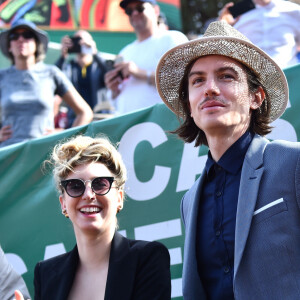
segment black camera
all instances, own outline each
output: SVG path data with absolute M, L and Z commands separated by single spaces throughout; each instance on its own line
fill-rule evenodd
M 113 60 L 106 60 L 106 65 L 107 71 L 113 70 L 115 68 L 114 64 L 122 61 L 122 60 L 119 56 L 115 61 Z M 120 77 L 123 80 L 124 79 L 123 75 L 121 71 L 119 71 L 117 75 L 116 74 L 115 79 L 116 77 Z
M 80 43 L 81 37 L 76 37 L 72 36 L 71 38 L 70 36 L 73 45 L 71 46 L 73 47 L 68 48 L 68 53 L 81 53 L 81 47 Z

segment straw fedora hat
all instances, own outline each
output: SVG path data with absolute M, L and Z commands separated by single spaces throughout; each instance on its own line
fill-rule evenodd
M 48 46 L 48 41 L 49 41 L 47 32 L 44 31 L 39 29 L 34 23 L 24 19 L 19 19 L 18 21 L 14 22 L 10 28 L 1 32 L 0 35 L 0 48 L 2 52 L 6 57 L 10 58 L 9 51 L 9 46 L 8 39 L 11 32 L 19 28 L 23 28 L 33 32 L 36 36 L 39 42 L 40 43 L 44 45 L 44 50 L 46 54 Z
M 185 71 L 190 62 L 203 56 L 210 55 L 222 55 L 234 59 L 250 68 L 257 75 L 270 98 L 270 120 L 273 121 L 282 115 L 288 103 L 288 87 L 285 75 L 279 66 L 263 51 L 252 43 L 242 34 L 224 21 L 218 21 L 210 23 L 203 37 L 182 44 L 171 49 L 163 55 L 158 64 L 156 71 L 156 81 L 157 89 L 162 99 L 169 108 L 179 117 L 186 117 L 179 97 L 179 87 Z

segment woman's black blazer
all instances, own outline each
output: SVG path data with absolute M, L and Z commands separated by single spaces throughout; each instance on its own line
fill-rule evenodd
M 167 248 L 159 242 L 153 242 L 130 240 L 116 232 L 113 239 L 111 249 L 105 295 L 105 300 L 167 300 L 171 299 L 170 258 Z M 66 300 L 71 289 L 74 280 L 79 258 L 77 245 L 72 251 L 38 263 L 35 268 L 34 278 L 35 294 L 35 300 Z

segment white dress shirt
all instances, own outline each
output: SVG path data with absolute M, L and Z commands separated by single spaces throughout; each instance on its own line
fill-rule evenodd
M 264 6 L 256 5 L 256 8 L 242 15 L 234 27 L 250 39 L 253 43 L 259 47 L 272 57 L 282 68 L 299 63 L 296 56 L 297 52 L 297 45 L 300 46 L 300 5 L 288 1 L 280 0 L 272 0 L 268 5 Z

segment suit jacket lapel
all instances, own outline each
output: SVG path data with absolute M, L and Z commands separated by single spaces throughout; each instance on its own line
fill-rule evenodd
M 109 266 L 106 286 L 105 295 L 105 300 L 118 299 L 126 300 L 130 300 L 130 298 L 133 286 L 135 272 L 131 272 L 132 263 L 135 258 L 133 253 L 130 253 L 129 241 L 116 231 L 112 242 L 109 262 Z
M 49 272 L 48 282 L 51 282 L 51 287 L 49 287 L 49 291 L 47 288 L 47 293 L 50 293 L 51 295 L 48 294 L 47 297 L 49 299 L 63 300 L 67 299 L 73 283 L 77 268 L 79 259 L 77 245 L 73 250 L 68 253 L 65 253 L 66 257 L 62 260 L 57 261 L 55 265 L 53 265 L 52 272 Z
M 187 203 L 184 205 L 189 205 L 192 207 L 184 208 L 183 209 L 187 215 L 185 215 L 186 223 L 186 228 L 185 232 L 186 236 L 185 241 L 184 261 L 183 276 L 183 287 L 184 291 L 185 299 L 194 299 L 199 298 L 203 299 L 204 292 L 199 275 L 196 260 L 197 262 L 196 249 L 196 241 L 197 225 L 199 205 L 202 187 L 204 182 L 205 176 L 204 171 L 197 182 L 190 191 L 185 200 Z
M 242 169 L 239 193 L 236 220 L 235 242 L 234 265 L 234 277 L 236 276 L 245 247 L 249 232 L 252 218 L 255 207 L 260 184 L 261 178 L 264 170 L 263 165 L 263 156 L 264 150 L 268 142 L 268 140 L 262 137 L 255 135 L 246 154 Z

